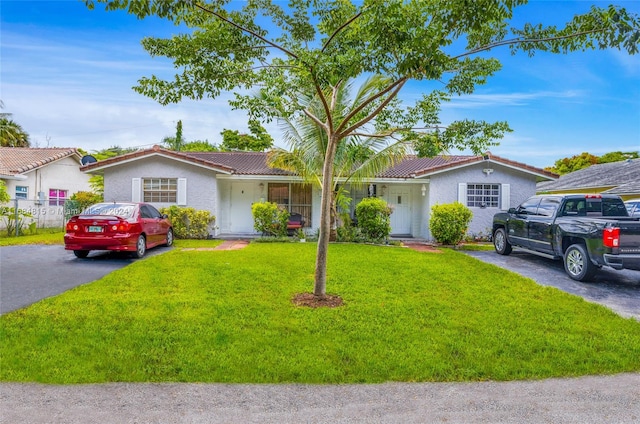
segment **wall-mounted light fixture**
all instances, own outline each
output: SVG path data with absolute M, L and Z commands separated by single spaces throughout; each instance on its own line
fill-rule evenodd
M 484 173 L 488 176 L 494 172 L 494 169 L 489 168 L 485 168 L 481 171 Z
M 264 187 L 265 187 L 264 183 L 261 182 L 259 185 L 259 186 L 261 193 L 264 191 Z
M 422 184 L 421 189 L 421 193 L 423 197 L 426 196 L 427 188 L 425 184 Z
M 387 187 L 386 185 L 382 185 L 381 188 L 381 195 L 384 196 L 386 192 Z

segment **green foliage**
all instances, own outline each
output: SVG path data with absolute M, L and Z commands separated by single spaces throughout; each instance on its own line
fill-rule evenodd
M 0 180 L 0 203 L 5 203 L 10 201 L 11 197 L 8 193 L 7 191 L 5 182 L 2 180 Z
M 579 155 L 576 155 L 569 158 L 565 158 L 557 160 L 552 168 L 545 168 L 548 170 L 557 174 L 562 175 L 586 168 L 590 166 L 598 163 L 598 157 L 587 152 L 584 152 Z
M 33 215 L 27 211 L 21 208 L 17 208 L 17 214 L 16 214 L 16 207 L 0 206 L 0 217 L 4 223 L 6 232 L 8 236 L 20 236 L 25 235 L 25 224 L 30 232 L 36 229 L 30 225 L 33 217 Z
M 176 127 L 176 135 L 172 137 L 165 137 L 163 140 L 163 144 L 165 144 L 168 149 L 176 151 L 181 151 L 184 144 L 183 132 L 182 125 L 182 121 L 178 120 Z
M 329 253 L 339 259 L 328 264 L 332 293 L 339 293 L 347 305 L 336 309 L 295 307 L 291 301 L 294 294 L 307 290 L 314 266 L 316 246 L 310 243 L 252 244 L 241 250 L 212 252 L 174 250 L 133 263 L 98 280 L 0 317 L 0 382 L 58 384 L 129 382 L 299 383 L 327 384 L 403 382 L 535 380 L 546 378 L 640 371 L 640 322 L 623 318 L 606 308 L 558 290 L 540 286 L 528 279 L 446 248 L 441 254 L 419 253 L 409 249 L 349 244 L 331 244 Z M 211 247 L 216 241 L 188 241 L 188 247 Z
M 448 245 L 456 245 L 462 241 L 466 234 L 468 227 L 473 215 L 470 209 L 458 202 L 448 204 L 437 204 L 431 207 L 431 215 L 429 224 L 431 233 L 435 240 L 440 243 Z
M 219 151 L 219 148 L 205 140 L 206 141 L 194 141 L 188 142 L 182 145 L 181 152 L 208 152 Z
M 89 180 L 89 184 L 94 193 L 98 196 L 103 197 L 104 195 L 104 176 L 102 175 L 95 174 L 91 176 Z
M 236 130 L 225 129 L 220 133 L 223 137 L 223 141 L 220 147 L 225 151 L 234 151 L 238 150 L 243 151 L 265 151 L 273 146 L 273 139 L 260 124 L 257 120 L 249 120 L 249 127 L 251 135 L 247 134 L 241 134 Z
M 21 126 L 12 120 L 4 116 L 0 117 L 0 147 L 30 147 L 29 135 Z
M 375 242 L 381 242 L 387 239 L 391 231 L 390 218 L 392 211 L 391 207 L 382 199 L 373 197 L 362 199 L 356 206 L 355 212 L 358 224 L 358 227 L 366 239 Z
M 180 207 L 173 205 L 169 207 L 161 208 L 160 212 L 168 215 L 171 221 L 175 237 L 179 239 L 204 239 L 208 238 L 211 225 L 215 222 L 215 218 L 208 210 L 199 210 L 189 207 Z
M 123 148 L 119 146 L 112 146 L 106 149 L 98 150 L 94 150 L 91 154 L 98 160 L 102 160 L 123 155 L 137 151 L 137 148 Z
M 65 216 L 68 218 L 74 215 L 80 214 L 83 210 L 92 205 L 103 201 L 103 196 L 92 192 L 82 191 L 74 193 L 64 205 L 65 211 Z
M 626 152 L 616 151 L 614 152 L 606 153 L 598 158 L 598 163 L 606 163 L 617 162 L 630 159 L 636 159 L 640 158 L 640 151 L 630 152 Z
M 252 205 L 252 213 L 254 220 L 254 227 L 256 231 L 268 236 L 283 237 L 287 237 L 287 227 L 289 216 L 289 212 L 279 207 L 276 203 L 270 202 L 257 202 Z
M 563 158 L 556 161 L 553 167 L 547 167 L 545 170 L 561 175 L 577 171 L 577 170 L 584 169 L 592 165 L 606 163 L 616 162 L 631 159 L 636 159 L 640 157 L 640 152 L 626 152 L 616 151 L 607 153 L 599 157 L 586 152 L 567 158 Z

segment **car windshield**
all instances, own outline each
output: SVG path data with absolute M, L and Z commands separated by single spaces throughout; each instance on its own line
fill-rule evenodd
M 133 214 L 135 209 L 135 205 L 127 204 L 107 203 L 103 203 L 90 206 L 83 211 L 81 215 L 90 215 L 113 216 L 118 216 L 124 218 L 130 218 Z

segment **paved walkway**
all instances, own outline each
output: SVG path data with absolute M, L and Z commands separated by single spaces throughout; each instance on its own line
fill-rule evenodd
M 612 376 L 592 376 L 570 379 L 551 379 L 534 381 L 463 383 L 396 383 L 349 385 L 257 384 L 184 384 L 118 383 L 87 385 L 0 384 L 0 423 L 162 423 L 469 423 L 599 423 L 637 424 L 640 420 L 640 374 L 621 374 Z

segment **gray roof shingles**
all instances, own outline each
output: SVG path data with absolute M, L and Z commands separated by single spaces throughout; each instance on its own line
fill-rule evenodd
M 537 191 L 556 191 L 612 187 L 604 193 L 619 194 L 640 193 L 640 159 L 630 159 L 632 160 L 593 165 L 587 168 L 563 175 L 555 181 L 549 181 L 537 184 Z

